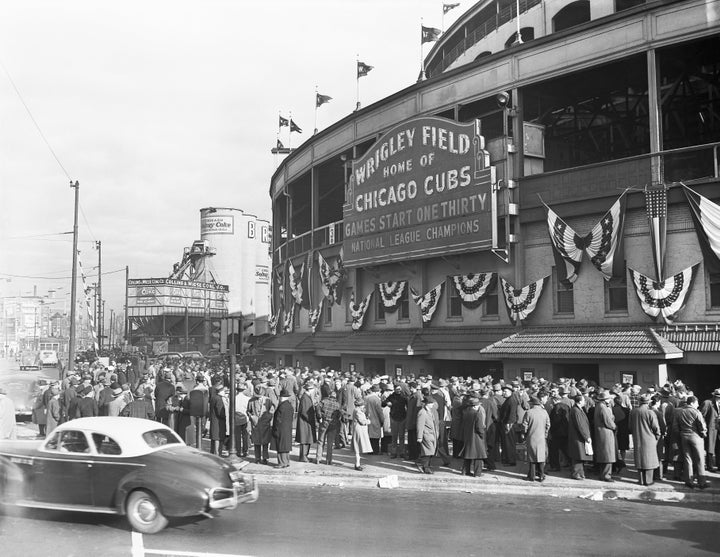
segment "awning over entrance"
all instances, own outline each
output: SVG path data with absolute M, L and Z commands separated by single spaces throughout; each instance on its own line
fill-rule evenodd
M 264 350 L 283 352 L 294 352 L 307 351 L 307 349 L 300 348 L 300 345 L 312 334 L 308 333 L 289 333 L 285 334 L 272 336 L 260 343 L 259 347 Z
M 454 352 L 465 351 L 475 354 L 478 350 L 498 341 L 510 335 L 518 329 L 514 327 L 445 327 L 443 328 L 426 328 L 421 330 L 421 337 L 432 351 Z
M 519 331 L 480 350 L 481 359 L 519 358 L 568 359 L 591 356 L 606 359 L 628 358 L 633 359 L 656 359 L 669 360 L 683 357 L 683 350 L 659 334 L 651 327 L 620 328 L 582 327 L 565 328 L 561 327 L 538 327 Z
M 393 330 L 365 331 L 352 332 L 328 347 L 329 351 L 340 354 L 390 355 L 394 354 L 413 355 L 428 355 L 430 351 L 428 346 L 421 336 L 422 329 L 397 329 Z
M 720 351 L 720 325 L 716 324 L 687 324 L 683 325 L 678 325 L 666 326 L 656 330 L 660 335 L 668 341 L 676 345 L 685 352 L 716 352 Z

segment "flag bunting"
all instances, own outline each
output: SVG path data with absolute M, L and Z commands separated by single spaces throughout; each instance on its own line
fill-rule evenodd
M 325 298 L 321 298 L 319 304 L 316 308 L 309 311 L 309 324 L 313 333 L 315 333 L 320 321 L 322 314 Z
M 592 264 L 603 274 L 606 281 L 614 277 L 624 276 L 624 256 L 622 248 L 622 241 L 626 198 L 624 192 L 593 229 L 584 237 L 580 236 L 548 206 L 547 224 L 559 279 L 561 283 L 567 286 L 576 281 L 584 252 L 588 255 Z
M 283 325 L 283 332 L 287 334 L 288 333 L 292 333 L 294 330 L 294 319 L 296 308 L 296 304 L 291 304 L 290 310 L 286 310 Z
M 461 303 L 466 307 L 473 309 L 479 306 L 482 302 L 487 293 L 493 289 L 496 281 L 496 277 L 495 273 L 489 272 L 484 273 L 472 273 L 464 275 L 458 275 L 452 276 L 453 284 L 461 299 Z
M 327 262 L 320 252 L 318 252 L 318 270 L 320 277 L 321 286 L 323 294 L 331 303 L 339 304 L 341 295 L 341 284 L 344 279 L 344 270 L 342 267 L 340 258 L 336 261 L 333 267 Z
M 660 281 L 664 274 L 664 261 L 666 242 L 667 210 L 667 190 L 665 186 L 657 188 L 645 188 L 645 195 L 647 214 L 649 223 L 653 257 L 655 265 L 656 278 Z
M 351 299 L 349 301 L 350 306 L 352 323 L 351 326 L 353 330 L 359 330 L 363 324 L 365 315 L 370 303 L 374 291 L 372 291 L 358 304 L 355 303 L 354 291 L 351 295 Z
M 694 280 L 699 263 L 661 281 L 656 281 L 636 271 L 629 269 L 635 288 L 636 293 L 640 301 L 643 311 L 655 320 L 660 314 L 666 324 L 672 324 L 685 305 L 687 296 Z
M 502 289 L 509 317 L 513 323 L 524 320 L 533 312 L 536 307 L 546 281 L 547 277 L 542 278 L 520 289 L 515 289 L 511 284 L 501 277 Z
M 414 301 L 420 307 L 423 324 L 430 322 L 438 305 L 443 289 L 445 283 L 441 282 L 422 296 L 420 295 L 411 287 L 410 291 Z
M 690 206 L 695 228 L 703 255 L 705 266 L 709 273 L 714 274 L 720 273 L 720 206 L 689 188 L 683 185 L 683 191 Z
M 393 282 L 378 283 L 378 287 L 385 310 L 389 312 L 393 312 L 397 310 L 402 297 L 407 285 L 407 281 L 397 281 Z

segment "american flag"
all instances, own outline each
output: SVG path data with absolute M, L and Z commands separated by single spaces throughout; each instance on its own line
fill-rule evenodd
M 667 201 L 667 189 L 663 186 L 659 188 L 646 189 L 645 192 L 646 205 L 648 216 L 653 255 L 655 266 L 656 280 L 661 281 L 664 279 L 663 274 L 665 249 L 666 245 Z

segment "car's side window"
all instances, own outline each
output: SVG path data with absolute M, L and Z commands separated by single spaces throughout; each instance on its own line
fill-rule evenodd
M 82 431 L 75 431 L 69 430 L 62 432 L 60 443 L 60 452 L 81 453 L 89 453 L 90 449 L 88 445 L 86 437 Z
M 51 436 L 46 442 L 45 446 L 46 450 L 50 450 L 54 451 L 58 450 L 58 444 L 60 436 L 60 432 L 54 432 Z
M 92 437 L 96 450 L 99 454 L 110 455 L 120 455 L 122 451 L 117 442 L 113 439 L 105 435 L 93 432 Z

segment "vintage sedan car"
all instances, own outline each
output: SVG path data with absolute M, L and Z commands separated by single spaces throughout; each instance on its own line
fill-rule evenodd
M 26 351 L 21 354 L 20 359 L 20 370 L 37 370 L 41 368 L 41 363 L 40 358 L 38 352 L 30 351 Z
M 44 375 L 36 375 L 15 373 L 0 376 L 0 384 L 14 404 L 16 415 L 16 421 L 22 422 L 31 420 L 37 397 L 41 395 L 53 379 Z
M 233 509 L 240 503 L 249 503 L 258 500 L 258 489 L 254 477 L 243 473 L 234 465 L 218 457 L 187 446 L 173 430 L 157 422 L 137 418 L 115 417 L 92 417 L 73 420 L 60 425 L 43 441 L 0 441 L 0 501 L 24 507 L 125 515 L 132 529 L 147 534 L 157 533 L 168 524 L 168 517 L 207 516 L 220 509 Z

